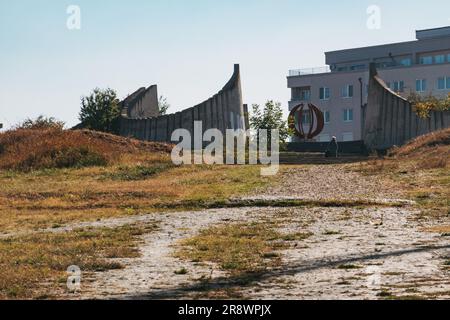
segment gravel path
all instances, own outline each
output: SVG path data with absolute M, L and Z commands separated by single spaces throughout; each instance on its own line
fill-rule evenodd
M 264 190 L 260 190 L 264 196 L 281 197 L 291 196 L 314 200 L 332 199 L 349 200 L 362 199 L 385 200 L 387 199 L 392 200 L 400 199 L 401 195 L 391 183 L 387 181 L 380 181 L 380 177 L 363 175 L 350 168 L 355 165 L 341 164 L 334 165 L 318 165 L 289 168 L 282 172 L 282 183 Z
M 90 275 L 84 279 L 81 293 L 71 298 L 87 299 L 108 298 L 116 299 L 193 298 L 202 297 L 205 293 L 231 289 L 250 299 L 375 299 L 389 296 L 450 298 L 450 270 L 442 265 L 450 255 L 450 239 L 437 234 L 423 232 L 423 228 L 428 227 L 427 222 L 420 222 L 415 219 L 416 213 L 412 207 L 396 208 L 385 207 L 347 208 L 243 208 L 208 210 L 200 212 L 184 212 L 160 214 L 152 214 L 152 221 L 158 221 L 159 231 L 142 236 L 141 258 L 119 260 L 127 268 Z M 239 285 L 239 279 L 232 278 L 213 264 L 200 264 L 173 258 L 174 246 L 178 241 L 196 235 L 200 230 L 217 224 L 254 221 L 268 219 L 279 219 L 281 212 L 283 219 L 282 232 L 300 231 L 313 233 L 310 238 L 292 244 L 289 249 L 282 252 L 282 266 L 258 275 L 253 282 L 245 286 Z M 401 197 L 393 187 L 381 182 L 375 177 L 367 177 L 351 171 L 344 165 L 318 166 L 293 167 L 285 171 L 282 185 L 258 192 L 258 197 L 282 198 L 301 197 L 308 199 L 367 199 L 390 200 Z M 146 221 L 145 216 L 122 219 L 114 219 L 106 223 L 113 226 Z M 188 270 L 187 274 L 178 275 L 174 273 L 183 269 Z M 208 279 L 208 284 L 203 283 L 203 279 Z

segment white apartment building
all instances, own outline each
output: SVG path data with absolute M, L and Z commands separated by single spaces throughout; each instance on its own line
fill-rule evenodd
M 415 92 L 424 95 L 431 95 L 443 97 L 450 93 L 450 27 L 446 27 L 416 31 L 416 40 L 405 42 L 329 52 L 325 53 L 327 66 L 322 68 L 290 70 L 288 78 L 288 86 L 291 90 L 290 110 L 298 104 L 311 102 L 322 110 L 325 115 L 325 128 L 316 141 L 330 141 L 332 136 L 336 136 L 339 141 L 356 141 L 361 140 L 362 130 L 362 106 L 367 103 L 369 68 L 369 63 L 375 63 L 381 77 L 391 89 L 406 97 Z M 307 128 L 310 120 L 306 114 L 302 120 Z

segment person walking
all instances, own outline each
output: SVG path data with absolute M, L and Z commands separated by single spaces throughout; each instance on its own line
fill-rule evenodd
M 337 140 L 338 139 L 334 136 L 333 136 L 331 141 L 328 146 L 325 156 L 328 158 L 337 158 L 338 156 L 338 152 L 339 148 Z

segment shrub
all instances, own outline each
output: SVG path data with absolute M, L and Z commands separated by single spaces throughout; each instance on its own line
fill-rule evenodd
M 56 119 L 52 117 L 46 117 L 42 115 L 41 114 L 38 118 L 34 119 L 29 118 L 24 121 L 15 127 L 18 129 L 39 130 L 48 129 L 63 130 L 65 123 Z
M 408 99 L 414 107 L 416 112 L 419 117 L 424 118 L 428 118 L 431 111 L 446 111 L 450 110 L 450 92 L 447 97 L 442 99 L 439 99 L 431 95 L 424 97 L 420 95 L 412 92 Z

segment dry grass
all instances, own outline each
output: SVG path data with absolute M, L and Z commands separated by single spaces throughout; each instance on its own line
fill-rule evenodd
M 448 129 L 442 130 L 418 137 L 407 144 L 403 147 L 392 150 L 391 155 L 397 157 L 409 157 L 426 156 L 431 153 L 435 150 L 441 151 L 446 150 L 445 154 L 448 154 L 448 148 L 444 148 L 450 146 L 450 128 Z
M 131 139 L 127 139 L 113 135 L 84 130 L 76 131 L 53 129 L 36 130 L 24 129 L 17 129 L 0 134 L 0 169 L 8 169 L 26 171 L 43 169 L 100 166 L 104 166 L 119 161 L 122 154 L 154 153 L 168 154 L 171 150 L 171 146 L 167 144 L 143 142 Z
M 280 262 L 279 257 L 274 251 L 286 248 L 286 244 L 274 241 L 284 237 L 271 226 L 263 223 L 256 223 L 252 224 L 237 224 L 218 226 L 201 231 L 199 235 L 179 243 L 183 247 L 176 256 L 196 262 L 213 262 L 219 264 L 221 268 L 234 274 L 248 273 L 261 271 Z
M 418 137 L 402 147 L 393 149 L 390 153 L 391 157 L 401 160 L 410 160 L 415 162 L 417 169 L 429 169 L 448 168 L 450 164 L 450 129 L 446 129 Z
M 167 210 L 164 204 L 180 203 L 174 210 L 183 209 L 184 203 L 191 204 L 199 201 L 220 200 L 261 187 L 274 179 L 260 177 L 259 167 L 223 166 L 191 166 L 175 167 L 170 160 L 171 145 L 166 144 L 146 142 L 86 130 L 76 131 L 65 131 L 56 129 L 38 130 L 17 129 L 0 134 L 0 233 L 9 233 L 19 231 L 60 226 L 73 221 L 90 221 L 103 218 L 131 215 L 138 213 Z
M 185 207 L 191 209 L 193 204 L 205 201 L 219 201 L 240 194 L 247 193 L 276 180 L 276 177 L 260 177 L 259 166 L 193 166 L 173 167 L 158 156 L 126 160 L 126 165 L 121 164 L 115 166 L 74 169 L 65 169 L 25 173 L 0 171 L 0 232 L 12 232 L 63 225 L 75 221 L 91 221 L 103 218 L 132 215 L 140 213 L 170 210 L 181 210 Z M 161 163 L 165 167 L 161 170 Z
M 445 225 L 441 226 L 437 226 L 429 228 L 426 229 L 426 231 L 434 233 L 442 233 L 444 235 L 450 235 L 450 225 Z
M 69 266 L 76 265 L 80 267 L 84 276 L 91 271 L 102 271 L 111 269 L 122 268 L 120 264 L 107 260 L 113 258 L 137 257 L 138 253 L 136 246 L 138 242 L 138 236 L 145 232 L 149 232 L 156 227 L 152 225 L 146 227 L 128 226 L 112 229 L 77 230 L 72 232 L 55 234 L 47 233 L 4 240 L 0 240 L 0 299 L 16 299 L 51 298 L 58 294 L 62 294 L 68 290 L 66 286 L 67 275 L 66 271 Z
M 378 175 L 381 183 L 383 179 L 387 178 L 394 182 L 404 193 L 408 197 L 417 201 L 422 210 L 422 216 L 446 217 L 450 216 L 450 172 L 449 168 L 450 160 L 450 129 L 446 129 L 417 138 L 401 148 L 397 148 L 391 151 L 389 157 L 361 164 L 359 170 L 367 174 Z

